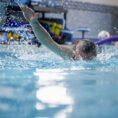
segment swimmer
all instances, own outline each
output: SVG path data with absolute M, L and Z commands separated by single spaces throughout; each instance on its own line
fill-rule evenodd
M 101 39 L 110 38 L 110 33 L 107 31 L 103 30 L 98 33 L 98 38 Z
M 27 21 L 29 21 L 30 24 L 37 39 L 44 45 L 49 49 L 55 53 L 60 56 L 64 59 L 81 60 L 79 59 L 89 60 L 94 59 L 92 58 L 96 57 L 96 46 L 94 42 L 87 40 L 83 40 L 79 41 L 79 43 L 75 45 L 75 48 L 70 48 L 66 46 L 60 45 L 55 42 L 49 34 L 42 26 L 37 19 L 38 19 L 37 15 L 32 9 L 27 6 L 23 5 L 20 5 L 21 11 L 22 9 L 23 14 Z

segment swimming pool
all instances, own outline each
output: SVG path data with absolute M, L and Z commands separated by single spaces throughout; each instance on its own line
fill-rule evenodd
M 95 60 L 87 62 L 85 61 L 71 62 L 67 60 L 65 61 L 60 58 L 54 54 L 44 47 L 38 48 L 34 46 L 24 46 L 20 45 L 16 46 L 10 46 L 0 46 L 0 118 L 118 118 L 118 74 L 118 57 L 117 59 L 118 50 L 111 46 L 106 46 L 98 56 Z

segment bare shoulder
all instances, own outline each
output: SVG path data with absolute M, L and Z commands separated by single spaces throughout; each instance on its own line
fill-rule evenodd
M 65 45 L 60 45 L 61 48 L 66 49 L 75 50 L 75 45 L 74 44 L 68 45 L 63 44 Z

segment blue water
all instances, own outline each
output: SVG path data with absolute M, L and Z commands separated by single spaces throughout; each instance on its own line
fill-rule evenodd
M 104 47 L 95 60 L 86 62 L 86 61 L 71 62 L 67 60 L 65 61 L 48 50 L 44 47 L 38 48 L 34 46 L 0 46 L 0 118 L 118 118 L 118 60 L 117 56 L 118 52 L 118 49 L 111 46 L 107 47 Z

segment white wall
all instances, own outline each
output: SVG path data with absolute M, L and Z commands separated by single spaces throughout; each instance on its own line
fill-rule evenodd
M 107 5 L 118 6 L 118 0 L 72 0 L 75 1 L 87 2 L 94 3 Z

